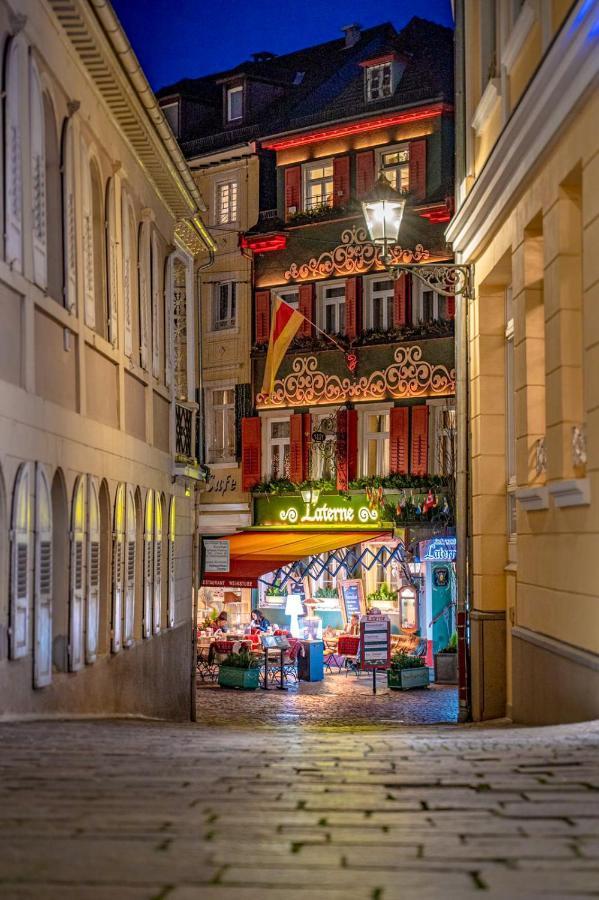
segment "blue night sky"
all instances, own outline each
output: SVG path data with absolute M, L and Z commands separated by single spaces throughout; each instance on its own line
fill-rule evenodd
M 220 0 L 208 3 L 201 0 L 113 0 L 113 5 L 152 86 L 156 90 L 183 77 L 194 77 L 230 68 L 250 58 L 251 53 L 266 50 L 280 54 L 341 37 L 341 26 L 356 22 L 367 28 L 390 19 L 398 31 L 414 14 L 448 26 L 453 24 L 450 0 L 401 0 L 380 6 L 369 0 L 348 0 L 343 4 L 304 0 Z

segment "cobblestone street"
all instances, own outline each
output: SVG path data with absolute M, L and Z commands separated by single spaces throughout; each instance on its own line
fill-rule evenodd
M 274 683 L 267 692 L 261 689 L 251 693 L 222 689 L 212 683 L 199 682 L 197 694 L 197 716 L 201 724 L 224 725 L 232 722 L 245 725 L 265 724 L 332 725 L 403 724 L 425 724 L 456 723 L 458 710 L 457 687 L 431 684 L 427 689 L 418 689 L 405 692 L 388 690 L 384 672 L 377 676 L 377 695 L 372 694 L 372 678 L 370 674 L 360 676 L 341 674 L 329 674 L 322 682 L 290 682 L 288 692 L 279 691 Z
M 387 900 L 415 892 L 419 898 L 463 897 L 481 893 L 504 898 L 598 896 L 599 880 L 599 723 L 538 729 L 495 727 L 434 726 L 415 728 L 373 725 L 358 727 L 209 727 L 126 721 L 78 722 L 1 724 L 0 729 L 0 895 L 7 900 L 192 900 L 309 900 Z

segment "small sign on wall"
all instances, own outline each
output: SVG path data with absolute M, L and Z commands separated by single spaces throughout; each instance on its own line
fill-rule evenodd
M 204 571 L 207 573 L 227 573 L 230 569 L 230 545 L 228 540 L 224 539 L 203 539 L 204 546 L 205 560 Z

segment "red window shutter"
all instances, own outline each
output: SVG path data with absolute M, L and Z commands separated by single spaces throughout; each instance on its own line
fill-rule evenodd
M 455 297 L 447 297 L 447 316 L 451 319 L 455 318 Z
M 398 328 L 404 326 L 407 321 L 407 275 L 404 274 L 394 281 L 394 294 L 393 321 L 394 327 Z
M 356 338 L 360 328 L 361 296 L 361 289 L 362 283 L 359 277 L 347 279 L 345 283 L 345 334 L 351 339 Z
M 302 415 L 303 433 L 303 480 L 308 480 L 310 477 L 310 460 L 312 425 L 312 418 L 310 413 L 305 413 Z
M 244 417 L 241 423 L 242 445 L 241 463 L 242 479 L 242 490 L 247 491 L 251 490 L 261 480 L 261 421 L 259 417 Z
M 410 142 L 409 178 L 409 190 L 414 200 L 421 200 L 425 198 L 426 194 L 426 139 L 421 139 Z
M 301 207 L 300 203 L 301 187 L 301 166 L 293 166 L 285 170 L 285 221 L 289 216 L 295 212 L 299 212 Z
M 375 172 L 374 151 L 370 150 L 356 154 L 356 192 L 358 199 L 367 194 L 373 189 L 375 180 Z
M 333 161 L 333 206 L 343 207 L 348 205 L 350 198 L 350 161 L 349 156 L 342 156 L 340 157 L 335 157 Z
M 337 411 L 337 490 L 348 490 L 349 483 L 357 477 L 358 431 L 357 424 L 357 411 L 342 409 Z
M 305 318 L 300 329 L 299 334 L 303 336 L 311 336 L 313 332 L 313 327 L 311 323 L 314 321 L 314 303 L 315 289 L 313 284 L 300 285 L 299 292 L 299 311 Z
M 270 291 L 257 291 L 255 295 L 255 337 L 256 343 L 265 343 L 269 341 L 270 329 L 271 298 Z
M 303 418 L 301 413 L 290 415 L 290 480 L 296 484 L 300 483 L 304 480 L 303 475 Z
M 426 475 L 428 467 L 428 406 L 425 404 L 412 407 L 411 412 L 411 459 L 410 472 L 414 475 Z
M 393 407 L 390 412 L 390 473 L 408 474 L 408 457 L 409 409 L 406 405 L 402 407 Z

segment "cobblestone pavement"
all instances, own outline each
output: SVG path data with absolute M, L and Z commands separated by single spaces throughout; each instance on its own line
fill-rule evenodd
M 426 724 L 453 723 L 457 722 L 458 700 L 456 687 L 431 684 L 428 688 L 402 692 L 388 690 L 384 673 L 377 677 L 377 695 L 372 694 L 372 675 L 343 674 L 328 675 L 323 682 L 302 682 L 298 685 L 291 682 L 288 692 L 278 691 L 274 685 L 268 692 L 261 689 L 251 693 L 223 689 L 214 684 L 199 681 L 197 695 L 197 716 L 202 724 L 223 725 L 232 722 L 241 725 L 269 724 L 330 725 L 397 724 Z
M 411 895 L 421 898 L 460 898 L 469 896 L 569 898 L 599 895 L 599 723 L 538 729 L 451 726 L 405 727 L 209 727 L 120 720 L 115 722 L 3 723 L 0 727 L 0 896 L 5 900 L 301 900 L 384 900 Z

